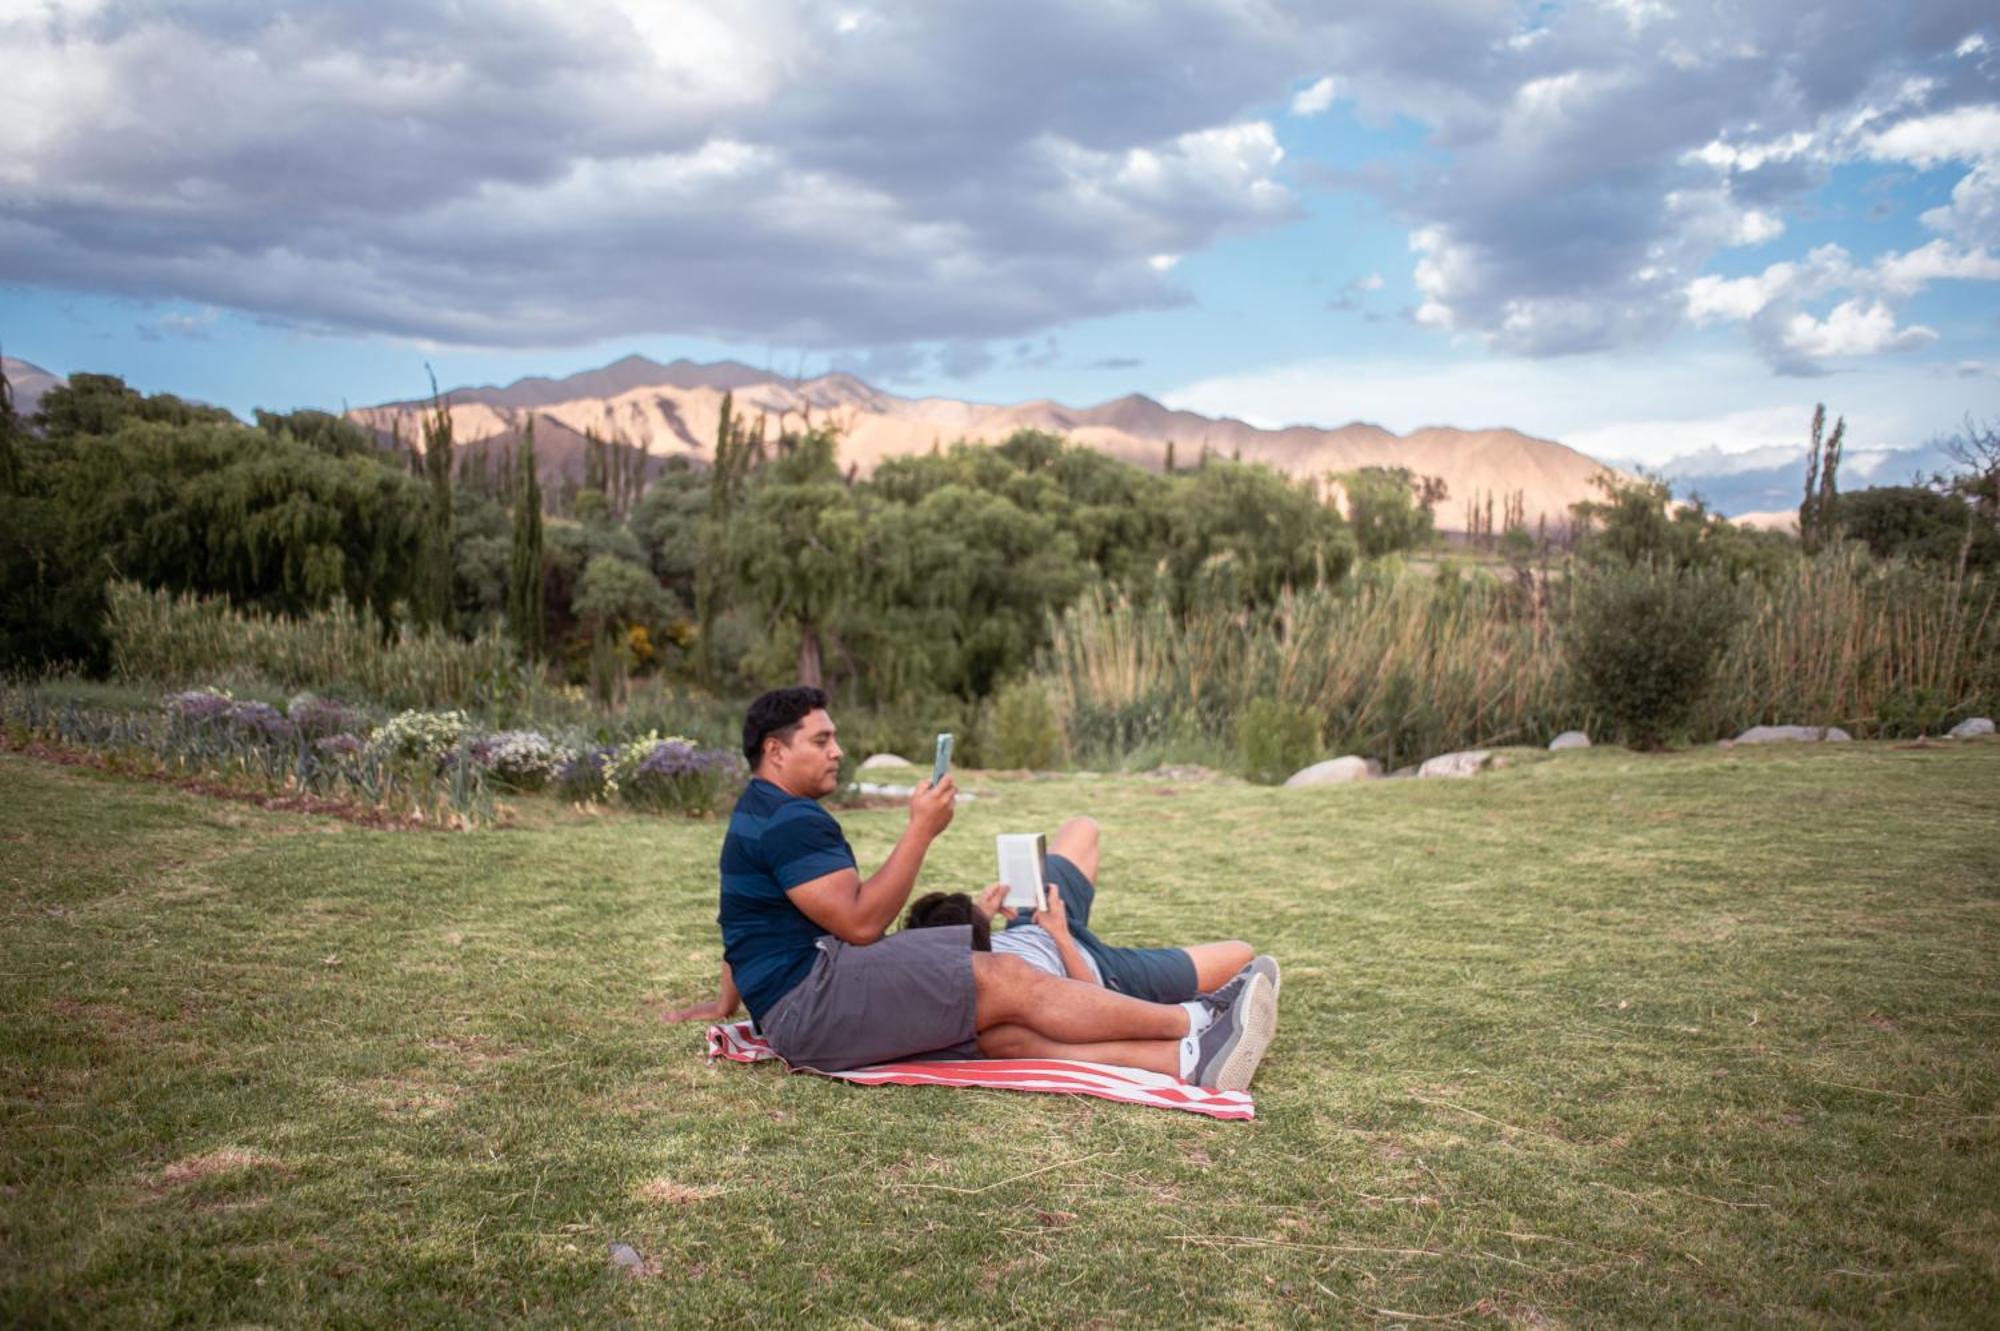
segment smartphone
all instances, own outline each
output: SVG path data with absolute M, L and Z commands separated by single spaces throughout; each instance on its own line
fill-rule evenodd
M 937 734 L 935 756 L 931 783 L 934 787 L 940 782 L 949 770 L 955 736 L 949 732 Z

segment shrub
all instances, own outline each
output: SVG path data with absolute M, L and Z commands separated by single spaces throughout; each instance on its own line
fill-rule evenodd
M 519 792 L 536 792 L 548 784 L 565 756 L 555 743 L 539 732 L 515 730 L 485 736 L 473 741 L 470 746 L 470 758 L 486 771 L 493 781 L 504 788 Z
M 633 807 L 660 812 L 677 811 L 693 815 L 714 811 L 743 778 L 744 766 L 741 756 L 719 748 L 703 748 L 679 736 L 662 740 L 646 739 L 622 747 L 615 763 L 614 776 L 617 795 Z
M 285 709 L 286 715 L 301 734 L 314 739 L 345 733 L 361 732 L 367 730 L 367 720 L 359 711 L 334 700 L 320 697 L 311 693 L 300 693 L 289 700 Z
M 1583 701 L 1636 748 L 1658 747 L 1683 725 L 1713 685 L 1719 664 L 1743 616 L 1742 597 L 1726 579 L 1695 569 L 1675 569 L 1661 564 L 1609 565 L 1582 572 L 1577 576 L 1563 647 Z
M 986 742 L 982 747 L 984 760 L 995 767 L 1045 769 L 1055 766 L 1062 756 L 1063 735 L 1046 688 L 1033 679 L 1021 679 L 1004 686 L 992 703 L 988 717 Z
M 1303 707 L 1265 698 L 1253 699 L 1237 718 L 1237 741 L 1244 775 L 1252 780 L 1273 785 L 1314 761 L 1321 750 L 1318 720 Z
M 369 744 L 370 751 L 391 760 L 419 766 L 435 766 L 451 751 L 457 748 L 467 729 L 467 717 L 460 711 L 432 712 L 411 710 L 399 713 L 388 720 L 372 737 Z
M 556 787 L 564 799 L 576 803 L 596 802 L 606 797 L 608 783 L 616 750 L 608 747 L 596 746 L 582 748 L 568 753 L 557 765 L 555 772 Z

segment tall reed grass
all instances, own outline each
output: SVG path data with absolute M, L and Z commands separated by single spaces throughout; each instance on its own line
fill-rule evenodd
M 1377 570 L 1342 586 L 1289 592 L 1269 611 L 1214 606 L 1178 616 L 1158 601 L 1140 606 L 1110 590 L 1094 589 L 1050 622 L 1050 644 L 1038 662 L 1038 677 L 1055 702 L 1074 758 L 1089 765 L 1125 765 L 1130 755 L 1203 755 L 1243 743 L 1238 727 L 1253 701 L 1265 698 L 1313 719 L 1322 752 L 1360 753 L 1396 767 L 1459 748 L 1543 743 L 1566 728 L 1590 729 L 1598 740 L 1622 738 L 1599 730 L 1564 661 L 1557 629 L 1567 608 L 1566 579 L 1544 578 L 1538 590 L 1482 574 L 1428 576 Z M 1714 684 L 1680 739 L 1710 741 L 1759 723 L 1839 724 L 1863 736 L 1907 733 L 1992 707 L 2000 700 L 2000 625 L 1994 588 L 1903 563 L 1873 563 L 1855 546 L 1797 560 L 1748 590 L 1749 614 L 1723 658 Z
M 236 610 L 222 597 L 206 598 L 149 590 L 127 581 L 109 587 L 106 623 L 115 674 L 127 681 L 167 686 L 209 684 L 247 675 L 285 688 L 348 693 L 399 708 L 451 706 L 484 709 L 505 708 L 533 689 L 532 673 L 517 662 L 512 645 L 497 628 L 467 641 L 436 631 L 386 633 L 372 612 L 337 599 L 329 608 L 298 619 Z

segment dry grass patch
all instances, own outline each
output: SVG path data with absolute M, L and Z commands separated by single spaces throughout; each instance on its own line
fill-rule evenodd
M 254 1169 L 285 1170 L 285 1165 L 277 1156 L 255 1148 L 227 1146 L 212 1151 L 174 1161 L 151 1177 L 152 1184 L 163 1189 L 178 1188 L 198 1183 L 215 1176 L 231 1172 Z
M 634 1192 L 635 1199 L 645 1202 L 673 1206 L 684 1206 L 714 1199 L 725 1195 L 729 1190 L 719 1185 L 689 1185 L 664 1177 L 657 1177 L 640 1185 Z

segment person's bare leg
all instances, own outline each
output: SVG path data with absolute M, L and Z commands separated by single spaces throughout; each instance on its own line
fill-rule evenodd
M 1073 863 L 1094 886 L 1099 870 L 1100 828 L 1096 821 L 1088 816 L 1078 816 L 1066 820 L 1057 831 L 1048 848 L 1050 853 L 1062 855 Z
M 1069 1044 L 1127 1040 L 1179 1040 L 1190 1032 L 1188 1014 L 1180 1005 L 1149 1003 L 1091 984 L 1050 976 L 1014 955 L 973 952 L 972 957 L 975 985 L 975 1025 L 979 1031 L 1004 1024 L 1022 1025 L 1049 1039 Z
M 1255 954 L 1251 946 L 1239 939 L 1219 942 L 1198 944 L 1185 948 L 1197 971 L 1197 992 L 1208 993 L 1232 978 L 1253 960 Z
M 1123 1040 L 1073 1044 L 1050 1040 L 1023 1026 L 1004 1024 L 980 1032 L 978 1039 L 981 1053 L 988 1058 L 1040 1058 L 1065 1059 L 1144 1069 L 1170 1076 L 1179 1077 L 1179 1040 Z

